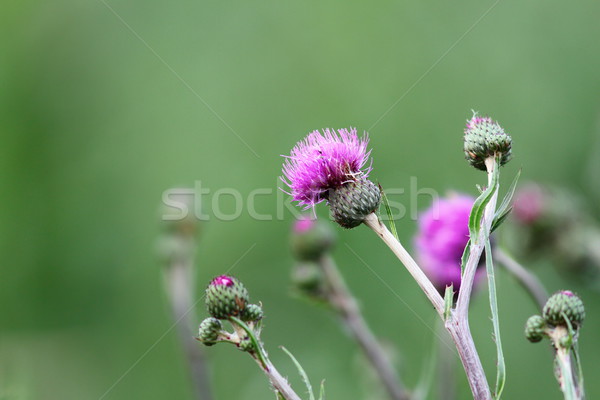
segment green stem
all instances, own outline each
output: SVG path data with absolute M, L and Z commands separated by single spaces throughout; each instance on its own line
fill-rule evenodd
M 565 400 L 580 400 L 582 399 L 578 394 L 574 380 L 570 352 L 568 348 L 563 347 L 559 347 L 556 352 L 556 360 L 559 366 L 560 376 L 559 382 L 564 395 Z
M 277 370 L 271 362 L 262 344 L 258 339 L 251 328 L 246 323 L 235 317 L 229 317 L 230 321 L 236 324 L 244 330 L 252 342 L 254 351 L 250 352 L 251 356 L 255 359 L 265 374 L 266 374 L 277 393 L 286 400 L 301 400 L 300 396 L 296 394 L 287 381 Z

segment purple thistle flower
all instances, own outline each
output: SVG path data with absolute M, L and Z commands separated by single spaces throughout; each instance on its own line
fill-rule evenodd
M 475 199 L 467 195 L 454 194 L 449 197 L 435 200 L 430 208 L 420 215 L 418 221 L 418 230 L 415 242 L 417 258 L 424 271 L 438 290 L 443 294 L 446 286 L 453 284 L 455 293 L 459 290 L 461 281 L 461 258 L 469 237 L 468 221 L 470 212 Z
M 327 199 L 328 191 L 339 187 L 346 183 L 366 178 L 371 170 L 369 166 L 364 172 L 363 169 L 371 152 L 367 152 L 368 138 L 367 133 L 360 139 L 355 128 L 337 130 L 325 129 L 322 133 L 317 130 L 309 134 L 292 149 L 290 156 L 285 156 L 282 181 L 290 187 L 290 194 L 294 200 L 304 205 L 308 208 Z

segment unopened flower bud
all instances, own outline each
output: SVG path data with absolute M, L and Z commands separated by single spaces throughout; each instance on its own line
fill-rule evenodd
M 197 339 L 203 343 L 208 346 L 214 345 L 222 328 L 221 322 L 217 319 L 213 317 L 209 317 L 202 321 L 199 327 L 198 337 Z
M 353 228 L 361 224 L 367 216 L 378 209 L 381 199 L 381 191 L 378 185 L 366 179 L 359 179 L 361 180 L 351 181 L 330 191 L 328 198 L 332 219 L 344 228 Z
M 220 319 L 226 319 L 232 316 L 239 316 L 244 310 L 249 302 L 249 296 L 248 292 L 244 286 L 240 281 L 233 277 L 225 275 L 221 275 L 213 279 L 206 290 L 206 303 L 209 314 L 214 317 Z
M 486 171 L 485 159 L 500 155 L 500 166 L 503 165 L 511 159 L 512 155 L 511 151 L 512 139 L 497 122 L 488 117 L 480 117 L 475 114 L 467 123 L 465 130 L 464 141 L 464 148 L 465 156 L 469 163 L 474 167 L 481 170 Z
M 585 317 L 585 312 L 584 305 L 581 299 L 571 291 L 564 290 L 556 293 L 551 296 L 546 303 L 543 309 L 543 318 L 550 324 L 567 326 L 566 321 L 564 320 L 563 313 L 576 330 L 581 325 Z
M 248 304 L 242 312 L 241 315 L 241 319 L 244 321 L 257 321 L 263 318 L 263 311 L 261 307 L 255 304 Z
M 291 246 L 295 257 L 301 261 L 315 261 L 332 248 L 335 241 L 335 234 L 329 223 L 307 217 L 302 217 L 294 222 L 291 238 Z
M 534 315 L 529 318 L 526 323 L 525 330 L 525 335 L 528 340 L 533 343 L 541 341 L 546 334 L 546 321 L 542 317 L 538 315 Z

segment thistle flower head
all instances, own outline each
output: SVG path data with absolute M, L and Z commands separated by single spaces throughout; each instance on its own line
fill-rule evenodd
M 232 276 L 224 275 L 220 275 L 213 279 L 208 286 L 206 290 L 206 304 L 209 314 L 213 317 L 219 319 L 226 319 L 232 316 L 239 316 L 244 310 L 249 301 L 249 295 L 247 290 L 241 282 Z
M 468 220 L 474 199 L 466 195 L 453 194 L 446 198 L 436 199 L 430 208 L 420 215 L 418 221 L 418 230 L 415 240 L 415 246 L 419 262 L 426 274 L 440 293 L 444 293 L 446 286 L 453 285 L 455 291 L 459 291 L 461 280 L 461 261 L 463 252 L 469 238 Z
M 546 334 L 547 336 L 546 329 L 547 329 L 546 322 L 541 316 L 537 315 L 533 315 L 527 320 L 525 328 L 525 335 L 528 340 L 533 343 L 541 341 Z
M 464 150 L 465 156 L 469 163 L 474 167 L 481 170 L 486 171 L 485 158 L 496 156 L 500 156 L 500 165 L 503 165 L 511 159 L 512 155 L 511 149 L 512 145 L 512 139 L 497 122 L 488 117 L 479 117 L 475 111 L 473 117 L 467 121 L 464 137 Z
M 577 295 L 570 291 L 566 290 L 562 290 L 552 295 L 548 300 L 543 309 L 543 317 L 549 324 L 556 325 L 567 325 L 564 317 L 568 318 L 570 323 L 576 328 L 581 325 L 585 317 L 585 311 L 583 302 Z
M 322 132 L 314 131 L 292 149 L 290 156 L 287 156 L 283 167 L 283 182 L 289 186 L 293 199 L 308 208 L 327 199 L 328 191 L 339 187 L 348 182 L 366 178 L 371 169 L 370 166 L 363 171 L 371 151 L 367 152 L 368 138 L 366 134 L 361 138 L 357 137 L 357 132 L 355 128 L 337 130 L 326 129 Z

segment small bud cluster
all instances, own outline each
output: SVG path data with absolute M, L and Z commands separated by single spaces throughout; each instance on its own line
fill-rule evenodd
M 242 351 L 251 351 L 253 347 L 252 342 L 245 331 L 233 320 L 238 318 L 245 323 L 252 329 L 263 317 L 263 312 L 261 306 L 249 303 L 249 295 L 247 290 L 239 280 L 231 276 L 221 275 L 211 281 L 206 290 L 206 306 L 211 317 L 207 318 L 200 324 L 197 339 L 208 346 L 224 341 L 235 343 Z M 234 328 L 235 333 L 229 333 L 223 330 L 221 320 L 228 320 Z
M 585 310 L 582 300 L 572 292 L 567 290 L 563 290 L 552 295 L 548 300 L 544 306 L 542 316 L 534 315 L 527 320 L 525 328 L 525 335 L 528 340 L 532 342 L 540 342 L 545 336 L 551 339 L 555 347 L 569 347 L 576 338 L 577 333 L 585 318 Z

